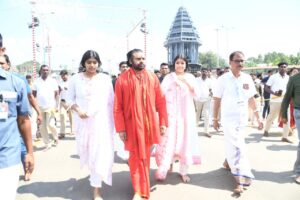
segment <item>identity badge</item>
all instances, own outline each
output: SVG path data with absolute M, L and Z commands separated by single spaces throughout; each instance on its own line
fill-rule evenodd
M 4 102 L 0 102 L 0 119 L 7 119 L 8 117 L 8 103 Z
M 249 84 L 243 84 L 243 89 L 248 90 L 249 88 Z

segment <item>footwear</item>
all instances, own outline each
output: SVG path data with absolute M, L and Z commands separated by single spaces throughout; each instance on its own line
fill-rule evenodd
M 45 145 L 45 146 L 43 150 L 43 152 L 45 152 L 49 150 L 50 148 L 51 150 L 51 146 L 52 145 L 49 144 Z
M 269 135 L 268 131 L 264 131 L 264 132 L 263 136 L 266 137 L 270 136 Z
M 300 176 L 297 176 L 295 179 L 295 183 L 300 184 Z
M 55 146 L 59 145 L 58 144 L 58 139 L 54 139 L 53 144 Z
M 65 138 L 65 134 L 61 134 L 57 137 L 60 139 Z
M 287 138 L 282 138 L 281 140 L 282 142 L 293 143 L 292 141 Z
M 205 136 L 209 138 L 211 138 L 213 136 L 209 133 L 205 133 Z

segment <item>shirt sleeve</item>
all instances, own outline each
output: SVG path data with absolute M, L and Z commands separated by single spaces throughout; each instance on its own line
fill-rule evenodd
M 32 89 L 33 91 L 37 91 L 37 80 L 35 80 L 32 85 Z
M 66 102 L 71 106 L 75 104 L 76 100 L 75 101 L 76 95 L 75 84 L 75 80 L 77 75 L 73 75 L 75 76 L 71 77 L 70 81 L 68 83 L 68 88 L 66 98 Z
M 123 90 L 124 90 L 121 83 L 121 78 L 118 78 L 115 85 L 115 89 L 114 104 L 113 110 L 114 112 L 114 120 L 115 124 L 116 132 L 121 132 L 126 131 L 124 115 L 124 107 L 123 102 L 124 104 L 123 94 Z
M 267 82 L 266 81 L 266 85 L 271 87 L 273 85 L 274 79 L 274 75 L 271 75 Z
M 281 116 L 286 119 L 288 118 L 287 112 L 289 105 L 291 97 L 292 98 L 294 87 L 294 83 L 292 78 L 290 78 L 288 82 L 286 92 L 283 99 L 281 106 Z
M 17 114 L 22 116 L 26 116 L 29 115 L 29 103 L 27 93 L 25 82 L 23 80 L 18 84 L 20 84 L 19 86 L 17 103 Z
M 213 97 L 222 98 L 224 90 L 224 76 L 222 76 L 218 78 L 215 83 L 213 89 Z
M 249 76 L 248 75 L 249 89 L 249 94 L 248 98 L 255 97 L 253 96 L 257 94 L 257 93 L 255 85 L 251 77 Z

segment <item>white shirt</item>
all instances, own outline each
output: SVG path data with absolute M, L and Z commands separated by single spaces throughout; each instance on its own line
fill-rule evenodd
M 287 85 L 289 78 L 289 77 L 286 73 L 284 77 L 283 77 L 278 73 L 275 74 L 271 75 L 266 84 L 268 86 L 270 86 L 271 90 L 275 92 L 279 90 L 282 90 L 282 95 L 279 97 L 275 95 L 271 94 L 270 102 L 282 102 L 284 94 L 285 94 Z
M 61 88 L 60 95 L 60 99 L 65 100 L 67 99 L 68 87 L 69 83 L 68 79 L 67 81 L 63 81 L 63 79 L 59 84 L 60 90 Z
M 221 98 L 221 115 L 222 125 L 247 125 L 248 117 L 248 100 L 256 94 L 255 87 L 251 76 L 241 71 L 239 77 L 235 77 L 231 71 L 224 74 L 218 78 L 215 86 L 213 92 L 213 96 L 216 97 Z
M 202 77 L 197 77 L 196 80 L 197 85 L 199 90 L 198 94 L 200 94 L 199 98 L 195 99 L 198 101 L 203 102 L 210 100 L 212 98 L 208 95 L 210 94 L 209 91 L 212 87 L 212 80 L 209 78 L 205 78 L 207 79 L 203 80 Z
M 50 77 L 47 77 L 46 81 L 41 78 L 39 78 L 35 81 L 34 81 L 32 90 L 37 92 L 37 97 L 36 95 L 37 101 L 41 109 L 51 109 L 56 108 L 56 102 L 55 95 L 55 91 L 58 91 L 58 85 L 56 80 Z

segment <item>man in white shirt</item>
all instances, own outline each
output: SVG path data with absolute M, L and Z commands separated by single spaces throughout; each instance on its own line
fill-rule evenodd
M 242 72 L 243 64 L 245 60 L 243 52 L 237 51 L 231 54 L 229 58 L 230 62 L 231 70 L 219 77 L 213 91 L 214 102 L 213 111 L 213 127 L 218 131 L 220 126 L 219 125 L 218 118 L 221 106 L 221 123 L 222 123 L 225 140 L 226 152 L 226 159 L 229 165 L 229 167 L 236 181 L 236 186 L 234 190 L 235 193 L 239 193 L 243 192 L 243 188 L 250 185 L 251 181 L 254 177 L 252 173 L 246 156 L 244 135 L 248 121 L 248 104 L 255 112 L 255 116 L 259 125 L 259 129 L 263 129 L 263 124 L 259 118 L 258 109 L 254 97 L 256 93 L 255 87 L 250 75 Z
M 274 120 L 279 117 L 280 109 L 284 94 L 285 94 L 287 85 L 289 78 L 289 77 L 286 73 L 286 69 L 288 65 L 286 62 L 280 62 L 278 65 L 278 73 L 271 75 L 267 82 L 265 86 L 265 90 L 271 94 L 270 101 L 270 112 L 267 118 L 265 126 L 264 136 L 268 138 L 269 132 L 269 130 Z M 280 139 L 284 142 L 292 143 L 293 142 L 288 139 L 288 135 L 290 127 L 289 123 L 283 123 L 283 128 L 282 139 Z
M 68 89 L 68 83 L 69 85 L 68 78 L 68 71 L 66 70 L 62 70 L 60 73 L 61 78 L 61 82 L 59 83 L 60 101 L 60 133 L 59 138 L 63 138 L 65 137 L 66 121 L 67 115 L 70 123 L 71 133 L 73 133 L 72 128 L 72 114 L 69 106 L 66 101 L 67 97 Z
M 207 137 L 211 137 L 211 135 L 209 132 L 209 123 L 210 109 L 210 105 L 212 94 L 212 82 L 210 78 L 208 78 L 208 71 L 206 68 L 202 68 L 201 72 L 201 76 L 196 78 L 197 83 L 199 90 L 199 94 L 201 94 L 199 98 L 195 100 L 196 112 L 196 122 L 198 126 L 201 114 L 201 112 L 204 119 L 204 132 Z
M 48 66 L 46 65 L 42 65 L 39 72 L 40 76 L 33 84 L 33 94 L 37 99 L 39 105 L 42 112 L 42 116 L 43 118 L 41 126 L 41 133 L 43 140 L 45 144 L 45 150 L 49 149 L 51 147 L 48 133 L 51 132 L 53 136 L 54 141 L 54 145 L 57 145 L 58 141 L 58 137 L 56 129 L 54 122 L 55 116 L 55 112 L 57 112 L 58 108 L 58 86 L 57 81 L 50 77 L 49 74 L 50 71 Z

